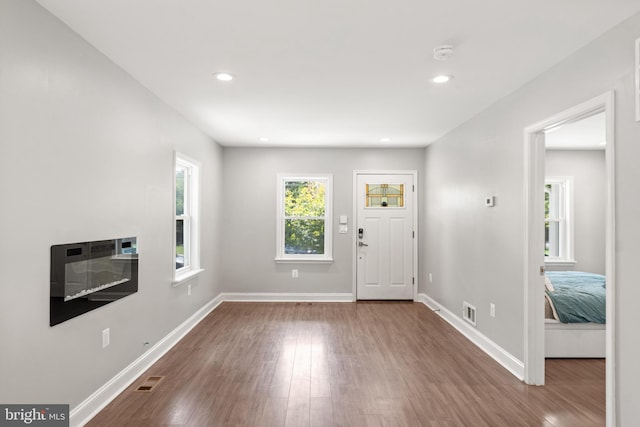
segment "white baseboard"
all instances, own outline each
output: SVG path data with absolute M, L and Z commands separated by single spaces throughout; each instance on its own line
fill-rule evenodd
M 469 324 L 424 293 L 418 294 L 418 301 L 421 302 L 431 309 L 437 312 L 437 314 L 450 324 L 478 347 L 491 357 L 520 380 L 524 380 L 524 363 L 512 355 Z
M 225 301 L 246 302 L 287 302 L 292 301 L 315 302 L 351 302 L 355 300 L 352 293 L 223 293 L 219 296 Z
M 185 336 L 195 326 L 220 304 L 223 300 L 220 295 L 210 301 L 137 359 L 110 380 L 77 406 L 70 411 L 70 426 L 83 426 L 87 423 L 101 410 L 114 399 Z

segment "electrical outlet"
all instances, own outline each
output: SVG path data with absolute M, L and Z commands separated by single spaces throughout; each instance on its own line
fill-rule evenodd
M 291 277 L 293 278 L 297 278 L 299 277 L 299 273 L 297 269 L 292 269 L 291 273 Z
M 102 331 L 102 348 L 106 348 L 110 343 L 110 328 L 107 328 Z
M 490 303 L 490 315 L 491 317 L 495 317 L 495 305 L 494 303 Z
M 433 281 L 433 277 L 432 273 L 430 273 L 428 274 L 429 280 L 429 282 L 432 283 Z
M 187 289 L 187 293 L 189 297 L 191 294 L 192 289 L 191 288 L 191 284 L 188 284 Z

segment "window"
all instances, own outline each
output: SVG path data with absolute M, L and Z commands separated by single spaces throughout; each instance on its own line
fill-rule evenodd
M 328 262 L 332 261 L 332 210 L 331 206 L 332 194 L 332 175 L 291 176 L 279 174 L 278 179 L 277 248 L 276 261 L 307 261 Z
M 545 180 L 545 260 L 548 262 L 574 262 L 573 257 L 573 224 L 572 201 L 573 181 L 571 177 L 547 177 Z
M 183 281 L 202 271 L 199 262 L 199 176 L 199 168 L 198 163 L 176 152 L 175 157 L 175 198 L 174 221 L 175 227 L 174 232 L 175 238 L 174 253 L 175 267 L 174 284 L 178 284 Z

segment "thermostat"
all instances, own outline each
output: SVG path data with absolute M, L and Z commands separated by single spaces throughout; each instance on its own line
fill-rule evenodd
M 495 204 L 495 197 L 493 196 L 489 196 L 485 198 L 485 206 L 488 207 L 493 207 Z

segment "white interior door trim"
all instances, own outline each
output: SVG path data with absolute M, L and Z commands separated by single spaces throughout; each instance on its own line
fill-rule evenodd
M 418 274 L 418 246 L 419 238 L 418 203 L 418 194 L 419 190 L 417 170 L 354 170 L 352 181 L 353 192 L 352 197 L 353 202 L 352 213 L 352 289 L 353 301 L 357 301 L 357 222 L 357 216 L 358 212 L 357 201 L 358 192 L 357 191 L 357 179 L 358 175 L 403 175 L 412 175 L 415 191 L 412 191 L 413 203 L 413 225 L 415 232 L 415 237 L 413 240 L 413 268 L 412 273 L 415 280 L 413 291 L 413 301 L 417 301 L 419 283 Z
M 605 202 L 606 216 L 605 256 L 606 262 L 606 426 L 612 427 L 616 426 L 615 407 L 615 193 L 614 123 L 614 92 L 611 91 L 592 99 L 525 128 L 524 133 L 524 185 L 525 198 L 524 247 L 524 305 L 525 309 L 524 330 L 525 383 L 539 385 L 544 385 L 544 317 L 543 310 L 537 310 L 538 302 L 543 303 L 544 289 L 535 279 L 538 274 L 539 263 L 534 254 L 543 247 L 541 232 L 536 231 L 536 225 L 531 223 L 540 213 L 540 203 L 538 195 L 542 192 L 538 178 L 544 171 L 544 162 L 539 162 L 539 135 L 550 126 L 573 120 L 593 111 L 604 110 L 606 125 L 605 172 L 607 197 Z

